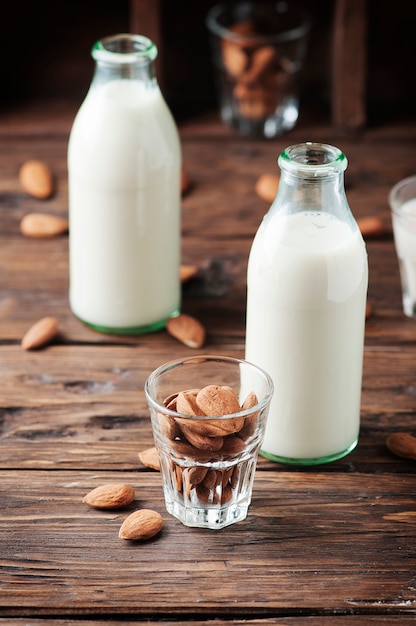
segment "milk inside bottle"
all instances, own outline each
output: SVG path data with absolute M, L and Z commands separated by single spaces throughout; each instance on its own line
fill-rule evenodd
M 365 314 L 368 276 L 367 255 L 361 234 L 348 206 L 344 191 L 343 173 L 347 165 L 346 157 L 337 148 L 321 144 L 306 143 L 288 148 L 278 157 L 282 174 L 277 196 L 255 236 L 249 258 L 247 282 L 246 359 L 264 368 L 273 379 L 275 390 L 270 409 L 262 451 L 263 455 L 275 461 L 305 465 L 328 462 L 344 456 L 356 446 L 359 434 Z
M 180 181 L 181 155 L 179 137 L 175 123 L 153 75 L 152 64 L 157 54 L 156 46 L 147 38 L 137 35 L 117 35 L 103 39 L 93 46 L 92 55 L 96 63 L 95 73 L 88 93 L 76 117 L 71 131 L 68 150 L 70 271 L 70 304 L 75 316 L 101 332 L 122 333 L 140 333 L 162 328 L 169 317 L 178 313 L 180 306 Z

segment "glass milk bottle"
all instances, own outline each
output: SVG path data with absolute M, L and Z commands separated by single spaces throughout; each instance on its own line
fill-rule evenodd
M 365 316 L 368 275 L 367 254 L 362 236 L 348 205 L 344 189 L 344 171 L 347 166 L 347 157 L 336 147 L 318 143 L 306 143 L 288 147 L 277 159 L 282 173 L 277 195 L 255 236 L 249 258 L 247 284 L 246 359 L 266 370 L 274 381 L 275 390 L 270 409 L 262 451 L 263 456 L 279 462 L 306 465 L 325 463 L 345 456 L 356 446 L 359 434 Z
M 93 46 L 91 54 L 95 62 L 95 71 L 89 91 L 76 116 L 70 135 L 68 150 L 69 215 L 70 305 L 73 312 L 81 321 L 101 332 L 128 334 L 147 332 L 162 328 L 169 317 L 178 313 L 180 306 L 180 186 L 181 152 L 178 131 L 153 73 L 153 63 L 158 53 L 153 42 L 141 35 L 120 34 L 102 39 Z

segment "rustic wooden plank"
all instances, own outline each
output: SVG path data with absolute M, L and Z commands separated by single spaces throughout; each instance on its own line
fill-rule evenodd
M 199 266 L 199 275 L 183 288 L 183 309 L 201 318 L 209 330 L 205 349 L 193 352 L 162 331 L 138 337 L 114 337 L 93 332 L 75 319 L 68 306 L 68 237 L 45 241 L 23 239 L 17 225 L 26 211 L 41 210 L 65 214 L 67 207 L 66 159 L 67 125 L 55 117 L 51 127 L 40 112 L 41 125 L 0 125 L 0 453 L 0 554 L 1 578 L 0 619 L 48 616 L 71 624 L 72 617 L 120 620 L 167 620 L 193 624 L 257 623 L 296 624 L 356 624 L 373 623 L 404 623 L 415 613 L 414 462 L 394 457 L 385 447 L 386 434 L 395 430 L 414 432 L 416 356 L 415 323 L 402 314 L 398 268 L 391 234 L 367 242 L 370 268 L 369 297 L 374 313 L 367 321 L 362 402 L 362 427 L 358 448 L 344 459 L 318 468 L 294 468 L 259 459 L 252 507 L 247 521 L 216 533 L 187 529 L 165 514 L 160 474 L 141 465 L 137 453 L 154 443 L 142 385 L 151 369 L 174 356 L 206 352 L 244 356 L 245 271 L 252 238 L 268 204 L 256 196 L 253 185 L 263 171 L 277 171 L 276 158 L 282 148 L 305 137 L 338 144 L 333 129 L 302 126 L 275 143 L 248 141 L 217 125 L 208 130 L 202 122 L 181 128 L 185 163 L 195 184 L 183 201 L 183 259 Z M 397 180 L 413 172 L 415 161 L 413 126 L 406 133 L 368 129 L 361 139 L 343 138 L 340 146 L 348 154 L 347 193 L 356 217 L 378 214 L 389 224 L 388 190 Z M 139 506 L 158 507 L 166 519 L 162 536 L 143 545 L 128 545 L 117 538 L 117 529 L 125 512 L 107 513 L 86 509 L 80 500 L 87 489 L 108 480 L 132 482 L 137 488 Z M 51 160 L 57 176 L 57 193 L 49 202 L 34 201 L 21 192 L 17 178 L 18 165 L 29 156 Z M 19 342 L 28 325 L 46 313 L 58 316 L 61 332 L 54 343 L 42 351 L 24 352 Z
M 150 421 L 144 391 L 144 382 L 152 370 L 163 362 L 184 354 L 202 354 L 205 350 L 193 351 L 187 348 L 180 349 L 173 339 L 166 337 L 165 343 L 152 335 L 131 346 L 74 345 L 52 346 L 45 350 L 28 352 L 17 346 L 0 346 L 0 374 L 1 384 L 0 411 L 0 468 L 72 468 L 74 461 L 80 469 L 144 469 L 137 457 L 140 451 L 153 445 Z M 397 459 L 385 448 L 385 440 L 388 433 L 396 430 L 414 432 L 415 405 L 416 349 L 367 347 L 365 351 L 362 402 L 361 436 L 357 450 L 347 457 L 325 468 L 327 472 L 353 468 L 357 471 L 377 472 L 389 469 L 398 472 L 411 471 L 412 462 Z M 240 357 L 244 356 L 244 341 L 242 336 L 234 345 L 223 338 L 209 348 L 210 353 Z M 261 460 L 260 468 L 276 466 L 272 463 Z
M 333 610 L 339 613 L 408 613 L 416 610 L 414 474 L 395 476 L 357 474 L 352 481 L 347 474 L 297 473 L 263 472 L 256 477 L 250 514 L 245 521 L 217 532 L 186 528 L 165 512 L 159 477 L 152 473 L 145 474 L 112 472 L 91 473 L 74 471 L 33 471 L 24 473 L 3 471 L 0 489 L 3 507 L 0 512 L 2 584 L 7 593 L 0 595 L 2 616 L 22 616 L 30 612 L 40 615 L 54 614 L 58 605 L 62 616 L 87 610 L 97 615 L 107 614 L 147 616 L 187 615 L 233 616 L 237 604 L 240 617 L 256 611 L 266 617 L 292 610 L 312 612 Z M 90 509 L 81 502 L 84 493 L 101 483 L 121 480 L 133 485 L 137 491 L 137 500 L 124 511 L 109 512 Z M 166 522 L 160 536 L 141 544 L 120 541 L 117 531 L 130 510 L 143 507 L 157 509 Z
M 255 619 L 222 619 L 218 618 L 210 619 L 180 620 L 180 621 L 170 618 L 166 621 L 155 621 L 151 619 L 130 621 L 123 618 L 121 622 L 124 626 L 154 626 L 167 623 L 171 626 L 327 626 L 365 626 L 374 624 L 377 626 L 385 624 L 400 624 L 400 626 L 414 626 L 414 617 L 408 617 L 401 615 L 392 615 L 388 616 L 380 615 L 351 615 L 345 616 L 323 615 L 315 616 L 311 615 L 300 617 L 270 617 Z M 91 620 L 75 619 L 52 619 L 48 617 L 47 626 L 91 626 Z M 0 618 L 0 626 L 27 626 L 27 618 L 9 617 L 5 619 Z M 45 626 L 45 620 L 31 618 L 29 626 Z M 108 626 L 108 620 L 94 619 L 93 626 Z M 111 623 L 116 623 L 116 617 L 111 615 Z
M 337 127 L 355 130 L 363 126 L 366 121 L 366 76 L 367 54 L 367 0 L 336 0 L 335 6 L 333 30 L 332 63 L 332 121 Z

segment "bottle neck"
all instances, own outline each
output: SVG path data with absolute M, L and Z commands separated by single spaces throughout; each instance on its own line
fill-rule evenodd
M 157 48 L 151 40 L 141 35 L 119 34 L 102 39 L 95 43 L 90 54 L 95 62 L 95 70 L 92 82 L 93 86 L 114 80 L 135 80 L 154 87 L 157 83 L 154 73 L 153 62 L 156 58 L 158 53 Z
M 339 149 L 325 144 L 313 143 L 308 142 L 290 147 L 283 151 L 279 157 L 278 162 L 281 169 L 281 178 L 277 196 L 274 204 L 277 210 L 289 213 L 303 211 L 326 212 L 352 224 L 354 220 L 347 202 L 344 185 L 344 172 L 347 166 L 347 158 Z

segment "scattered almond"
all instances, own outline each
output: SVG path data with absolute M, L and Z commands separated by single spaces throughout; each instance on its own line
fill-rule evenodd
M 31 326 L 27 332 L 26 332 L 21 341 L 21 347 L 26 350 L 36 349 L 47 345 L 56 335 L 58 331 L 58 321 L 53 317 L 44 317 Z
M 23 235 L 34 238 L 43 238 L 52 237 L 66 233 L 68 230 L 68 220 L 58 216 L 40 213 L 29 213 L 20 221 L 20 230 Z
M 180 314 L 177 316 L 169 319 L 166 324 L 166 329 L 168 333 L 190 348 L 200 348 L 204 345 L 206 334 L 204 326 L 195 318 L 186 314 Z
M 358 218 L 357 223 L 364 238 L 365 237 L 376 237 L 385 235 L 388 232 L 383 222 L 380 218 L 376 217 L 365 217 L 363 218 Z
M 159 513 L 153 510 L 146 509 L 142 509 L 132 513 L 125 519 L 120 528 L 119 533 L 119 538 L 127 540 L 145 540 L 151 538 L 160 532 L 163 526 L 163 519 Z
M 192 185 L 192 182 L 186 170 L 182 169 L 181 172 L 181 194 L 184 195 L 189 191 Z
M 119 484 L 105 484 L 98 487 L 89 492 L 83 499 L 84 503 L 94 508 L 103 509 L 116 509 L 124 507 L 131 503 L 135 497 L 135 490 L 129 485 L 121 483 Z
M 416 437 L 415 437 L 409 433 L 403 432 L 397 432 L 389 435 L 386 440 L 386 445 L 389 450 L 394 454 L 399 457 L 413 460 L 416 460 Z
M 30 195 L 39 199 L 45 199 L 52 195 L 53 191 L 53 180 L 52 173 L 47 164 L 39 160 L 29 160 L 23 163 L 19 171 L 19 179 L 23 189 Z
M 373 310 L 371 304 L 368 302 L 367 301 L 366 306 L 365 317 L 367 318 L 371 316 L 373 314 Z
M 280 176 L 276 174 L 262 174 L 258 179 L 255 186 L 255 190 L 258 196 L 267 201 L 271 202 L 275 199 L 277 192 L 280 180 Z
M 180 278 L 181 282 L 185 282 L 192 278 L 197 274 L 198 270 L 197 266 L 193 265 L 181 265 L 180 268 Z
M 145 466 L 150 468 L 156 470 L 160 471 L 160 462 L 158 453 L 155 447 L 151 447 L 139 453 L 139 459 Z

